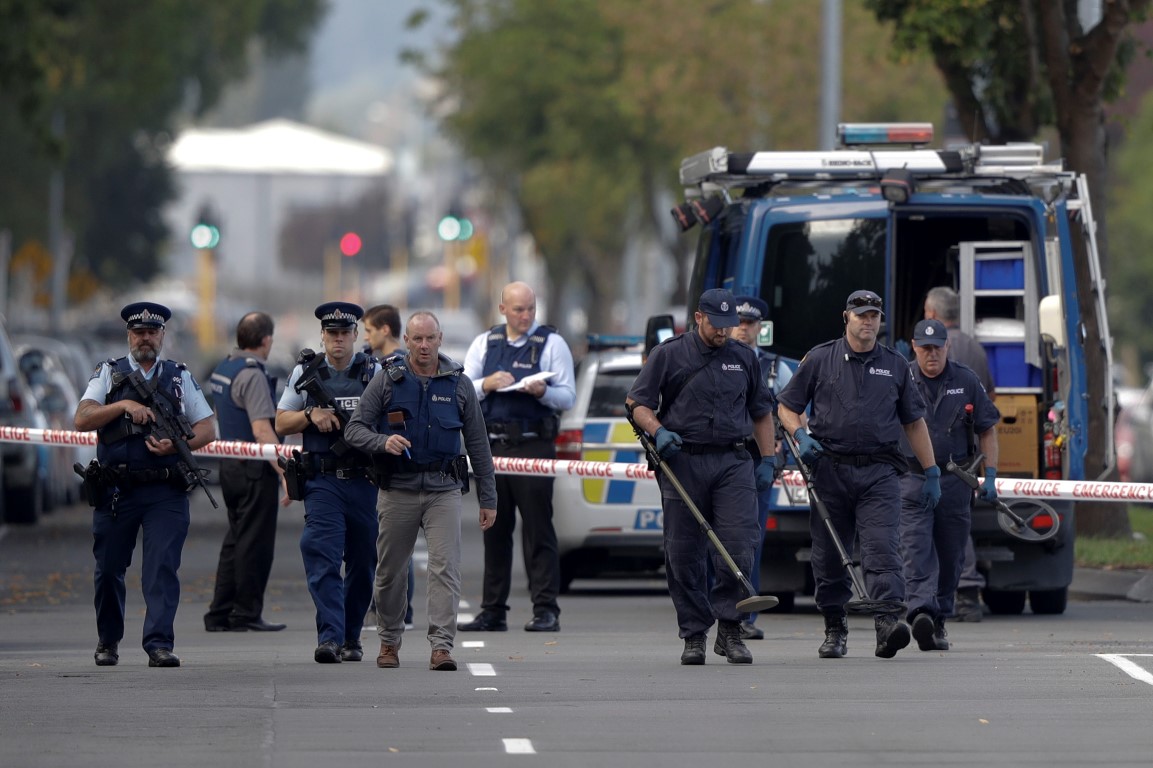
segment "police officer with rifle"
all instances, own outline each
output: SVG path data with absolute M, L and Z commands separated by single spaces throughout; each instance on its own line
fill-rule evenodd
M 98 431 L 97 460 L 84 469 L 86 498 L 95 507 L 93 525 L 95 568 L 94 580 L 98 638 L 95 661 L 99 667 L 118 664 L 118 645 L 124 633 L 126 571 L 131 561 L 139 531 L 143 528 L 142 589 L 146 606 L 142 643 L 151 667 L 179 667 L 180 660 L 174 653 L 174 621 L 180 595 L 178 570 L 189 525 L 189 492 L 196 486 L 202 487 L 214 504 L 192 452 L 215 439 L 213 414 L 198 385 L 183 364 L 159 358 L 171 310 L 153 302 L 137 302 L 124 307 L 120 314 L 127 324 L 130 355 L 101 363 L 93 373 L 74 417 L 77 431 Z

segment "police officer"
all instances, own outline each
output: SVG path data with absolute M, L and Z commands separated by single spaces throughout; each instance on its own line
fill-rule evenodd
M 771 486 L 774 475 L 775 442 L 771 398 L 753 350 L 729 338 L 729 329 L 738 325 L 735 299 L 729 290 L 711 289 L 702 293 L 694 316 L 696 328 L 654 347 L 625 401 L 637 425 L 654 438 L 656 448 L 742 572 L 751 572 L 757 536 L 757 488 Z M 734 573 L 711 546 L 687 503 L 665 477 L 658 475 L 662 494 L 666 577 L 684 647 L 681 664 L 704 665 L 707 631 L 717 621 L 718 627 L 714 652 L 727 658 L 729 663 L 752 663 L 752 657 L 741 637 L 740 623 L 744 616 L 735 606 L 745 595 Z M 756 470 L 744 438 L 753 434 L 762 460 Z M 716 580 L 708 587 L 706 562 L 711 553 Z
M 907 467 L 898 445 L 903 434 L 924 471 L 922 493 L 934 506 L 940 495 L 940 469 L 936 466 L 924 418 L 924 403 L 912 379 L 907 360 L 894 350 L 876 342 L 883 315 L 883 299 L 871 290 L 858 290 L 849 295 L 843 315 L 845 336 L 812 348 L 801 362 L 791 381 L 779 396 L 778 414 L 783 428 L 795 437 L 801 456 L 812 472 L 813 482 L 845 547 L 851 551 L 855 540 L 860 539 L 861 565 L 870 600 L 902 602 L 905 596 L 903 569 L 899 544 L 900 498 L 899 476 Z M 841 658 L 846 654 L 848 630 L 845 607 L 851 596 L 850 577 L 820 518 L 812 513 L 810 520 L 816 601 L 825 621 L 825 640 L 818 650 L 820 658 Z M 910 628 L 894 614 L 875 615 L 876 656 L 889 659 L 910 643 Z M 800 416 L 811 405 L 807 432 Z
M 305 524 L 300 543 L 309 590 L 315 605 L 318 642 L 313 658 L 320 664 L 362 660 L 363 656 L 360 634 L 371 598 L 376 556 L 375 543 L 377 535 L 376 488 L 368 479 L 369 456 L 346 446 L 343 440 L 344 419 L 354 412 L 367 385 L 380 368 L 374 359 L 356 351 L 357 324 L 364 311 L 357 304 L 330 301 L 317 307 L 314 313 L 321 323 L 324 358 L 298 364 L 291 373 L 279 403 L 276 418 L 276 431 L 282 435 L 303 433 L 302 463 L 308 477 L 304 492 Z M 340 408 L 324 407 L 306 387 L 297 392 L 297 385 L 315 377 Z
M 285 624 L 267 622 L 262 618 L 264 596 L 273 563 L 279 502 L 288 505 L 289 499 L 281 494 L 282 483 L 275 461 L 221 459 L 220 478 L 229 524 L 220 552 L 213 600 L 204 618 L 207 631 L 281 631 Z M 276 379 L 268 375 L 265 366 L 273 341 L 274 322 L 267 313 L 251 312 L 242 317 L 236 329 L 237 346 L 215 369 L 210 380 L 221 439 L 275 444 L 280 441 L 274 430 Z
M 767 352 L 757 344 L 762 322 L 768 315 L 768 304 L 755 295 L 735 296 L 737 317 L 740 323 L 732 329 L 732 338 L 752 348 L 757 356 L 762 376 L 768 386 L 774 411 L 776 407 L 776 395 L 792 378 L 792 369 L 775 355 Z M 770 485 L 762 489 L 758 488 L 758 533 L 752 568 L 748 576 L 751 584 L 758 592 L 760 588 L 760 566 L 764 545 L 764 530 L 769 516 L 773 487 Z M 758 613 L 748 613 L 741 625 L 742 639 L 764 639 L 764 631 L 754 625 Z M 776 467 L 783 467 L 783 457 L 778 453 L 774 458 Z M 754 466 L 759 465 L 761 458 L 758 450 L 753 454 Z
M 141 580 L 146 609 L 143 631 L 143 647 L 149 657 L 149 667 L 179 667 L 180 660 L 174 653 L 174 621 L 180 595 L 178 571 L 190 520 L 187 486 L 175 473 L 179 459 L 171 439 L 159 439 L 149 429 L 156 415 L 126 377 L 138 370 L 158 397 L 167 398 L 190 423 L 194 434 L 187 446 L 194 450 L 212 441 L 216 433 L 211 410 L 194 378 L 180 363 L 159 358 L 171 310 L 153 302 L 140 302 L 126 305 L 120 314 L 127 324 L 130 355 L 101 363 L 94 371 L 73 419 L 78 431 L 98 431 L 97 455 L 103 481 L 100 488 L 94 489 L 93 550 L 96 562 L 94 578 L 98 641 L 94 660 L 99 667 L 118 664 L 118 644 L 124 633 L 125 609 L 125 573 L 131 561 L 139 530 L 144 530 Z
M 920 464 L 910 459 L 914 472 L 901 477 L 901 543 L 903 551 L 909 622 L 921 651 L 949 650 L 944 618 L 951 616 L 971 525 L 972 489 L 959 477 L 946 471 L 941 480 L 942 493 L 938 504 L 927 508 L 922 502 Z M 996 428 L 1000 416 L 973 369 L 948 358 L 949 333 L 944 323 L 930 318 L 916 324 L 912 342 L 916 360 L 912 376 L 926 404 L 926 420 L 937 466 L 943 468 L 951 461 L 966 468 L 973 459 L 974 435 L 985 457 L 985 479 L 979 491 L 981 498 L 996 499 L 996 466 L 998 459 Z
M 507 321 L 476 337 L 465 354 L 464 373 L 473 381 L 487 423 L 493 456 L 554 459 L 560 412 L 572 407 L 575 400 L 575 380 L 571 349 L 553 327 L 538 324 L 535 292 L 524 282 L 512 282 L 503 288 L 499 310 Z M 502 474 L 497 477 L 498 513 L 494 526 L 484 533 L 485 559 L 482 609 L 474 621 L 459 625 L 461 631 L 505 631 L 512 575 L 513 541 L 517 509 L 521 515 L 524 556 L 533 606 L 533 618 L 524 626 L 525 631 L 550 632 L 560 631 L 558 597 L 560 585 L 559 553 L 553 519 L 553 478 Z M 532 380 L 511 391 L 500 391 L 518 384 L 529 375 L 550 373 L 548 380 Z
M 428 639 L 432 647 L 429 669 L 447 672 L 458 668 L 451 654 L 456 633 L 461 583 L 461 489 L 468 479 L 467 468 L 460 453 L 462 434 L 478 485 L 481 531 L 490 529 L 496 517 L 497 493 L 487 429 L 471 381 L 462 374 L 462 365 L 439 353 L 442 336 L 438 319 L 432 312 L 415 312 L 409 319 L 404 337 L 409 353 L 386 362 L 386 375 L 374 377 L 345 433 L 350 444 L 383 459 L 380 469 L 378 563 L 375 587 L 378 632 L 381 642 L 377 667 L 398 668 L 408 592 L 406 576 L 419 530 L 424 530 L 428 551 Z

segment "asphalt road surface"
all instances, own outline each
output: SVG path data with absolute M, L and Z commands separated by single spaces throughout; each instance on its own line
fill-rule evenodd
M 991 617 L 979 624 L 950 624 L 953 651 L 926 653 L 907 648 L 891 661 L 874 658 L 871 619 L 851 618 L 848 659 L 817 659 L 823 624 L 809 601 L 799 600 L 796 613 L 761 617 L 767 639 L 750 643 L 754 665 L 731 665 L 711 653 L 704 667 L 682 667 L 672 607 L 660 581 L 578 581 L 562 600 L 561 633 L 535 634 L 520 630 L 532 613 L 518 564 L 508 633 L 461 633 L 457 639 L 458 672 L 428 671 L 429 646 L 423 635 L 423 570 L 418 570 L 417 629 L 406 634 L 399 670 L 375 668 L 376 636 L 365 630 L 366 661 L 322 666 L 311 660 L 317 637 L 298 546 L 303 514 L 299 503 L 284 510 L 265 618 L 289 624 L 281 633 L 206 633 L 201 619 L 210 597 L 224 517 L 197 494 L 182 569 L 183 590 L 175 650 L 184 663 L 180 669 L 151 669 L 139 644 L 144 604 L 139 592 L 139 554 L 129 575 L 128 624 L 119 666 L 97 668 L 92 657 L 96 641 L 91 595 L 90 514 L 84 506 L 56 512 L 35 528 L 9 527 L 0 534 L 0 766 L 470 766 L 800 766 L 940 765 L 1149 766 L 1153 761 L 1153 604 L 1116 601 L 1071 602 L 1064 616 Z M 474 495 L 465 500 L 464 616 L 474 614 L 480 593 L 482 553 Z

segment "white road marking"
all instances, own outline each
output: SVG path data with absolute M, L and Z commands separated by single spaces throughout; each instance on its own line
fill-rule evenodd
M 506 753 L 511 754 L 536 754 L 535 750 L 530 739 L 512 738 L 506 738 L 501 740 L 503 741 Z
M 461 643 L 461 648 L 481 648 L 485 647 L 484 641 L 473 640 L 475 641 L 465 641 Z
M 499 690 L 498 688 L 494 687 L 478 687 L 473 690 L 479 692 L 495 692 Z
M 470 673 L 474 676 L 496 676 L 495 670 L 492 664 L 488 663 L 468 663 L 467 666 Z
M 512 713 L 512 709 L 508 707 L 490 707 L 485 710 L 490 713 Z
M 1130 661 L 1127 657 L 1153 657 L 1153 654 L 1095 654 L 1100 658 L 1104 659 L 1118 668 L 1134 679 L 1153 686 L 1153 673 L 1134 662 Z

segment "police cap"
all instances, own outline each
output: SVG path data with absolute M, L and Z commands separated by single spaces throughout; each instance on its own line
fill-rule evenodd
M 917 323 L 914 330 L 913 341 L 914 346 L 944 346 L 947 340 L 947 328 L 940 321 L 933 319 L 926 319 Z
M 717 328 L 728 328 L 737 326 L 739 322 L 736 311 L 736 302 L 731 291 L 724 289 L 709 289 L 702 293 L 697 308 L 708 317 L 712 325 Z
M 768 313 L 768 307 L 766 302 L 759 298 L 754 296 L 739 296 L 735 298 L 737 316 L 742 320 L 750 320 L 761 321 L 765 319 Z
M 126 322 L 128 330 L 153 329 L 163 329 L 172 314 L 170 309 L 160 304 L 151 302 L 135 302 L 124 307 L 121 312 L 121 317 Z
M 315 315 L 321 322 L 322 329 L 337 328 L 348 328 L 355 327 L 364 314 L 363 308 L 355 304 L 347 302 L 334 301 L 325 303 L 316 308 Z
M 850 294 L 846 303 L 846 310 L 855 314 L 862 314 L 866 312 L 873 311 L 880 312 L 883 316 L 883 308 L 884 304 L 882 298 L 874 292 L 867 290 L 858 290 Z

